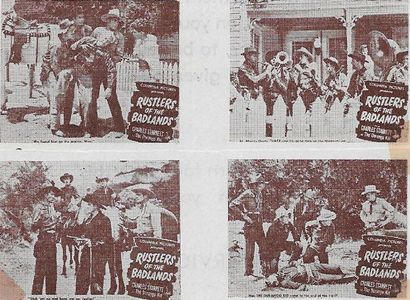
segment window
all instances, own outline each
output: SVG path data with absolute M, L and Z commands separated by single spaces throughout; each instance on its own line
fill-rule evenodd
M 347 42 L 346 38 L 341 37 L 343 38 L 329 38 L 329 57 L 335 57 L 339 62 L 342 69 L 342 72 L 346 73 L 347 71 L 347 53 L 346 55 L 347 48 Z
M 302 47 L 306 48 L 310 53 L 314 54 L 313 49 L 313 41 L 293 41 L 292 44 L 292 54 L 294 57 L 296 50 L 297 50 Z

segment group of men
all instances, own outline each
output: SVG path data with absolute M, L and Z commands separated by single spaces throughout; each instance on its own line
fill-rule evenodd
M 124 37 L 120 30 L 123 22 L 118 9 L 113 9 L 100 18 L 107 26 L 93 29 L 85 23 L 85 11 L 79 6 L 73 14 L 72 20 L 67 19 L 60 22 L 59 27 L 58 40 L 50 45 L 48 50 L 43 59 L 42 70 L 39 78 L 48 89 L 48 96 L 50 104 L 50 127 L 52 134 L 63 137 L 69 135 L 70 124 L 73 111 L 74 95 L 76 88 L 79 102 L 78 112 L 81 118 L 80 126 L 82 134 L 86 137 L 98 136 L 98 126 L 97 103 L 102 83 L 105 91 L 104 96 L 108 103 L 113 118 L 114 126 L 113 131 L 116 138 L 121 137 L 125 130 L 123 117 L 117 94 L 117 75 L 116 64 L 122 60 L 124 52 Z M 62 114 L 64 121 L 60 122 Z
M 260 266 L 268 287 L 282 286 L 288 288 L 306 289 L 306 284 L 321 284 L 331 281 L 347 280 L 354 277 L 354 270 L 342 268 L 329 260 L 329 252 L 335 241 L 335 228 L 334 221 L 337 217 L 336 213 L 330 210 L 326 200 L 320 200 L 317 191 L 308 188 L 299 198 L 284 199 L 283 204 L 276 209 L 274 218 L 266 233 L 263 227 L 263 201 L 264 195 L 263 191 L 267 183 L 262 179 L 263 175 L 254 173 L 249 176 L 248 188 L 230 202 L 229 207 L 234 215 L 244 222 L 243 232 L 245 239 L 245 276 L 254 276 L 254 265 L 255 244 L 258 244 Z M 385 199 L 376 196 L 381 192 L 373 185 L 367 185 L 361 195 L 365 197 L 360 215 L 366 233 L 373 234 L 383 234 L 382 230 L 394 228 L 407 228 L 406 216 L 394 209 Z
M 75 293 L 79 295 L 94 294 L 104 294 L 104 280 L 106 265 L 109 265 L 111 283 L 108 294 L 125 294 L 125 286 L 122 274 L 122 268 L 121 251 L 131 250 L 133 237 L 146 237 L 163 238 L 161 218 L 162 208 L 152 203 L 149 199 L 156 199 L 156 195 L 148 188 L 137 185 L 129 187 L 117 195 L 108 185 L 109 181 L 107 177 L 96 177 L 97 189 L 90 190 L 81 198 L 76 189 L 72 184 L 74 177 L 70 174 L 65 173 L 60 179 L 63 184 L 62 189 L 51 185 L 41 188 L 37 195 L 40 201 L 35 205 L 33 211 L 32 230 L 39 233 L 34 248 L 34 255 L 36 259 L 32 291 L 33 295 L 43 295 L 43 286 L 45 281 L 45 294 L 55 295 L 57 286 L 57 245 L 59 237 L 64 234 L 64 229 L 70 226 L 76 226 L 77 236 L 70 236 L 81 251 L 76 277 Z M 70 213 L 74 213 L 74 218 L 67 217 Z M 112 211 L 118 212 L 113 216 Z M 168 211 L 175 219 L 174 214 Z
M 367 45 L 362 45 L 360 49 L 348 55 L 352 60 L 354 71 L 349 81 L 343 70 L 341 63 L 334 57 L 323 58 L 327 73 L 322 84 L 320 83 L 318 66 L 314 61 L 314 55 L 304 47 L 297 49 L 294 54 L 295 59 L 293 63 L 289 58 L 287 53 L 283 51 L 270 51 L 266 53 L 262 70 L 260 73 L 258 58 L 258 51 L 252 47 L 246 47 L 242 54 L 245 60 L 238 70 L 237 75 L 232 81 L 236 89 L 246 101 L 255 100 L 261 95 L 266 104 L 266 137 L 272 137 L 273 116 L 274 104 L 281 97 L 286 104 L 286 132 L 293 130 L 293 105 L 300 96 L 305 108 L 305 129 L 311 133 L 312 104 L 318 99 L 323 99 L 326 113 L 330 111 L 335 101 L 339 100 L 344 106 L 343 117 L 347 115 L 350 107 L 358 101 L 364 87 L 364 82 L 368 80 L 376 80 L 394 82 L 400 84 L 408 84 L 408 51 L 399 51 L 396 55 L 396 62 L 387 73 L 382 76 L 384 78 L 376 78 L 374 70 L 374 63 L 369 54 Z

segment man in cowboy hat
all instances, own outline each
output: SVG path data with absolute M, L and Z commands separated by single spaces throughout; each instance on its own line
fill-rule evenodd
M 367 69 L 363 66 L 368 62 L 365 56 L 360 52 L 356 50 L 352 53 L 348 55 L 352 60 L 353 67 L 354 71 L 352 75 L 348 86 L 346 95 L 342 101 L 344 104 L 344 116 L 346 117 L 350 111 L 350 107 L 354 104 L 359 102 L 357 100 L 361 95 L 364 87 L 365 81 L 374 79 L 367 71 Z
M 109 54 L 115 65 L 122 60 L 124 53 L 124 36 L 120 31 L 120 27 L 123 23 L 119 9 L 112 9 L 100 18 L 106 23 L 106 27 L 99 27 L 95 29 L 91 36 L 97 40 L 97 46 L 100 47 Z M 91 121 L 96 128 L 97 124 L 97 100 L 99 95 L 101 84 L 103 84 L 105 91 L 105 98 L 107 99 L 114 123 L 114 132 L 118 133 L 114 137 L 121 137 L 125 130 L 121 107 L 118 102 L 116 78 L 114 80 L 112 86 L 108 86 L 107 81 L 107 72 L 99 69 L 93 75 L 93 83 L 92 100 L 90 110 Z
M 72 23 L 67 18 L 59 23 L 59 27 L 58 40 L 54 43 L 50 43 L 46 52 L 43 57 L 43 60 L 41 68 L 40 79 L 45 87 L 47 88 L 47 95 L 50 105 L 50 124 L 49 124 L 52 134 L 63 137 L 65 136 L 64 129 L 61 125 L 61 115 L 64 114 L 64 127 L 70 125 L 66 121 L 71 119 L 71 112 L 69 112 L 65 109 L 66 104 L 73 101 L 73 92 L 68 90 L 73 89 L 73 83 L 74 79 L 72 70 L 74 63 L 74 54 L 70 47 L 70 40 L 68 37 L 67 32 Z
M 327 77 L 324 82 L 323 89 L 325 93 L 325 113 L 331 110 L 330 109 L 337 98 L 340 102 L 343 99 L 346 92 L 347 86 L 347 77 L 342 71 L 339 62 L 336 58 L 332 57 L 328 57 L 323 60 L 326 65 Z
M 348 268 L 341 265 L 317 263 L 305 263 L 297 262 L 299 263 L 287 266 L 283 268 L 277 273 L 275 273 L 268 277 L 265 281 L 267 288 L 283 287 L 289 289 L 295 289 L 303 291 L 307 291 L 307 284 L 312 285 L 317 285 L 341 282 L 339 283 L 346 283 L 354 281 L 356 278 L 354 269 Z
M 50 295 L 56 295 L 57 273 L 56 248 L 56 228 L 59 221 L 60 215 L 55 209 L 54 204 L 60 201 L 61 191 L 52 184 L 48 186 L 41 188 L 37 195 L 41 201 L 35 205 L 33 209 L 32 226 L 32 230 L 39 232 L 34 248 L 34 257 L 36 258 L 32 290 L 32 295 L 39 295 L 43 294 L 43 285 L 45 280 L 45 294 Z
M 370 78 L 375 78 L 374 63 L 374 62 L 370 55 L 369 54 L 368 45 L 366 44 L 364 44 L 360 46 L 359 51 L 362 55 L 364 55 L 366 62 L 364 63 L 364 67 L 366 70 L 366 76 Z
M 244 63 L 240 67 L 238 71 L 238 76 L 239 84 L 242 90 L 242 95 L 248 97 L 248 99 L 256 99 L 259 94 L 262 80 L 268 77 L 272 70 L 272 66 L 268 66 L 262 73 L 259 72 L 258 67 L 258 53 L 256 49 L 252 47 L 246 47 L 241 55 L 243 55 L 245 59 Z
M 106 77 L 105 78 L 106 88 L 110 90 L 115 89 L 116 79 L 117 77 L 116 66 L 110 55 L 100 47 L 96 45 L 98 44 L 96 39 L 92 37 L 85 37 L 74 44 L 78 52 L 77 53 L 74 60 L 75 62 L 74 70 L 77 81 L 77 89 L 79 98 L 81 122 L 81 126 L 85 133 L 85 136 L 98 136 L 98 122 L 97 103 L 92 101 L 93 85 L 93 79 L 96 73 Z M 110 92 L 105 95 L 107 100 L 115 106 L 116 104 L 112 101 Z
M 97 186 L 96 190 L 92 193 L 94 197 L 95 197 L 99 200 L 99 204 L 105 206 L 109 207 L 113 207 L 115 204 L 115 200 L 117 196 L 115 192 L 108 186 L 109 182 L 109 178 L 106 176 L 97 176 L 96 179 Z
M 76 188 L 72 185 L 72 183 L 74 179 L 73 175 L 69 174 L 70 173 L 65 173 L 60 177 L 60 181 L 65 185 L 61 188 L 62 201 L 66 204 L 68 204 L 72 199 L 73 198 L 79 198 L 79 195 Z
M 76 278 L 76 295 L 86 295 L 90 289 L 92 295 L 99 295 L 103 294 L 104 284 L 105 266 L 111 255 L 113 244 L 110 219 L 101 212 L 102 205 L 99 198 L 92 194 L 87 194 L 82 200 L 81 205 L 81 209 L 86 216 L 85 220 L 81 225 L 82 238 L 76 239 L 77 243 L 84 245 L 81 252 L 80 263 Z
M 294 96 L 300 96 L 305 106 L 306 111 L 305 114 L 305 120 L 306 130 L 310 136 L 312 132 L 311 123 L 312 104 L 317 98 L 321 94 L 321 90 L 319 84 L 319 75 L 318 68 L 315 62 L 313 62 L 314 58 L 312 54 L 304 47 L 302 47 L 297 50 L 296 49 L 295 58 L 296 63 L 291 74 L 291 78 L 296 84 L 298 91 Z M 296 102 L 296 98 L 291 101 Z
M 315 262 L 317 258 L 319 262 L 327 264 L 329 263 L 329 259 L 327 251 L 330 246 L 334 243 L 335 239 L 335 228 L 333 222 L 334 219 L 336 219 L 336 213 L 326 209 L 322 208 L 318 217 L 314 220 L 307 222 L 305 226 L 305 229 L 309 238 L 309 244 L 303 257 L 303 263 L 310 263 Z
M 161 213 L 157 206 L 148 201 L 157 197 L 155 195 L 149 188 L 141 186 L 134 186 L 127 189 L 127 199 L 130 203 L 130 205 L 121 216 L 124 227 L 128 229 L 130 234 L 134 236 L 162 238 Z
M 232 211 L 235 214 L 245 222 L 244 227 L 245 245 L 246 243 L 245 252 L 245 276 L 249 276 L 253 275 L 253 264 L 255 248 L 255 244 L 257 244 L 259 248 L 259 254 L 263 268 L 266 266 L 264 256 L 264 248 L 265 234 L 262 225 L 262 214 L 263 196 L 262 192 L 267 183 L 262 180 L 262 174 L 252 173 L 249 177 L 249 188 L 244 191 L 229 203 L 229 207 Z
M 375 185 L 367 185 L 361 195 L 366 197 L 366 201 L 362 205 L 362 209 L 360 213 L 360 217 L 367 231 L 372 231 L 380 229 L 391 229 L 393 224 L 395 210 L 393 206 L 384 199 L 377 196 L 380 192 Z
M 408 85 L 408 79 L 409 81 L 408 72 L 408 50 L 402 50 L 404 51 L 399 51 L 396 55 L 396 63 L 390 70 L 386 78 L 386 81 Z
M 275 219 L 269 228 L 266 235 L 265 254 L 268 264 L 268 269 L 265 275 L 267 277 L 273 273 L 277 273 L 278 271 L 279 260 L 282 252 L 285 251 L 290 257 L 289 262 L 292 262 L 300 258 L 302 251 L 302 246 L 299 240 L 300 238 L 291 222 L 291 216 L 289 210 L 285 209 L 283 205 L 275 211 L 276 216 Z
M 319 214 L 319 209 L 316 203 L 318 196 L 318 191 L 310 188 L 309 188 L 297 198 L 300 198 L 294 202 L 296 202 L 294 210 L 294 224 L 298 235 L 302 236 L 306 236 L 305 228 L 305 224 L 309 221 L 315 220 Z

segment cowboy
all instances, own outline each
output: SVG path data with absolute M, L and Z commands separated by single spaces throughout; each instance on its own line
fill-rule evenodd
M 399 227 L 406 228 L 407 224 L 407 220 L 406 216 L 399 212 L 388 202 L 384 199 L 377 196 L 380 192 L 375 185 L 367 185 L 361 195 L 366 197 L 366 201 L 362 205 L 362 209 L 360 213 L 360 218 L 364 224 L 366 232 L 375 231 L 382 229 L 393 229 Z
M 322 263 L 327 264 L 329 263 L 328 251 L 330 246 L 334 243 L 335 239 L 335 228 L 333 222 L 334 219 L 336 219 L 336 213 L 326 209 L 321 209 L 319 216 L 314 220 L 310 221 L 305 224 L 305 229 L 309 238 L 309 244 L 303 256 L 303 263 L 311 263 L 317 260 Z
M 345 106 L 344 113 L 345 117 L 348 113 L 352 104 L 356 102 L 355 99 L 358 99 L 361 95 L 364 87 L 365 81 L 374 79 L 366 72 L 366 68 L 364 66 L 367 61 L 365 57 L 362 53 L 356 51 L 348 55 L 352 60 L 354 71 L 350 79 L 346 94 L 343 101 Z
M 50 104 L 50 128 L 53 135 L 62 137 L 66 136 L 60 123 L 61 114 L 64 114 L 64 126 L 68 126 L 67 120 L 71 120 L 71 112 L 65 109 L 67 103 L 72 102 L 73 93 L 69 91 L 71 85 L 74 80 L 72 68 L 74 63 L 74 54 L 70 47 L 67 31 L 72 22 L 66 19 L 60 22 L 59 27 L 58 42 L 49 44 L 47 51 L 44 56 L 41 68 L 40 79 L 45 87 L 47 88 L 47 97 Z
M 261 73 L 259 73 L 258 68 L 258 53 L 256 49 L 252 47 L 246 47 L 241 55 L 243 55 L 245 59 L 244 63 L 240 67 L 238 71 L 238 76 L 239 84 L 241 87 L 242 92 L 242 96 L 249 100 L 258 98 L 260 91 L 262 80 L 268 77 L 272 70 L 272 66 L 268 65 L 265 70 Z
M 109 182 L 109 178 L 105 176 L 99 177 L 97 175 L 96 180 L 97 186 L 96 190 L 92 193 L 99 201 L 99 204 L 107 207 L 111 207 L 115 206 L 116 193 L 108 186 Z
M 330 57 L 323 60 L 326 65 L 327 77 L 324 82 L 323 89 L 325 93 L 325 113 L 331 110 L 330 109 L 337 98 L 340 102 L 343 99 L 346 92 L 347 86 L 347 77 L 342 71 L 338 60 L 334 57 Z
M 76 188 L 72 185 L 72 183 L 74 179 L 73 175 L 69 174 L 70 173 L 65 173 L 60 177 L 60 181 L 65 185 L 61 188 L 61 196 L 62 200 L 66 205 L 70 202 L 72 198 L 79 198 L 79 195 Z
M 286 63 L 286 57 L 282 58 L 284 62 L 280 61 L 277 61 L 278 57 L 277 57 L 279 52 L 275 51 L 268 51 L 265 56 L 265 68 L 272 65 L 272 71 L 270 75 L 262 81 L 263 87 L 263 97 L 267 107 L 266 134 L 267 137 L 272 137 L 273 115 L 273 111 L 274 105 L 279 97 L 281 96 L 287 107 L 287 118 L 289 117 L 290 113 L 289 105 L 287 96 L 287 92 L 289 81 L 289 70 L 288 72 L 289 65 L 288 60 Z M 286 54 L 279 54 L 284 56 Z
M 112 238 L 111 224 L 109 218 L 104 215 L 101 211 L 102 206 L 99 199 L 92 194 L 87 194 L 82 200 L 81 204 L 83 212 L 88 216 L 81 226 L 83 234 L 81 238 L 76 239 L 77 243 L 84 245 L 81 252 L 80 263 L 76 279 L 76 295 L 86 295 L 90 289 L 92 295 L 103 295 L 105 267 L 110 255 L 113 243 Z
M 319 211 L 316 203 L 318 196 L 318 191 L 310 188 L 303 193 L 298 197 L 296 194 L 295 196 L 298 200 L 295 205 L 294 212 L 294 223 L 297 233 L 301 236 L 305 236 L 305 224 L 309 221 L 316 219 L 319 214 Z
M 253 264 L 255 248 L 255 244 L 257 244 L 259 248 L 259 255 L 264 268 L 265 264 L 264 256 L 264 246 L 265 234 L 262 225 L 262 213 L 263 197 L 262 192 L 267 184 L 262 179 L 262 174 L 252 173 L 249 177 L 249 188 L 244 191 L 229 203 L 229 207 L 233 213 L 240 217 L 245 222 L 244 227 L 245 245 L 245 276 L 249 276 L 253 275 Z
M 33 209 L 32 226 L 32 230 L 39 232 L 37 241 L 34 246 L 34 256 L 36 260 L 35 265 L 34 276 L 32 288 L 32 295 L 39 295 L 43 294 L 43 284 L 45 280 L 45 294 L 50 295 L 56 295 L 57 272 L 56 251 L 56 228 L 59 221 L 60 215 L 55 209 L 54 204 L 58 202 L 61 194 L 60 190 L 52 185 L 41 189 L 37 195 L 41 199 L 39 203 L 35 205 Z
M 405 51 L 401 51 L 396 54 L 396 63 L 390 70 L 386 78 L 386 81 L 397 83 L 401 84 L 408 85 L 408 50 L 403 50 Z
M 80 113 L 82 121 L 81 126 L 85 132 L 85 136 L 90 137 L 97 136 L 97 126 L 98 120 L 96 102 L 92 102 L 93 84 L 93 78 L 97 73 L 105 75 L 105 82 L 107 87 L 105 96 L 108 101 L 111 96 L 111 90 L 115 88 L 117 74 L 115 64 L 109 54 L 99 47 L 96 39 L 91 37 L 86 37 L 75 43 L 79 53 L 75 57 L 75 74 L 77 78 L 77 89 L 79 97 L 80 107 Z
M 124 227 L 128 229 L 129 233 L 133 236 L 144 237 L 162 238 L 161 213 L 157 206 L 149 202 L 150 199 L 155 199 L 156 197 L 154 193 L 150 189 L 141 187 L 129 189 L 127 197 L 131 204 L 121 216 Z
M 295 54 L 297 63 L 294 67 L 291 76 L 295 82 L 298 89 L 298 94 L 301 98 L 305 106 L 306 111 L 305 114 L 305 119 L 306 129 L 311 135 L 311 124 L 312 104 L 317 98 L 321 93 L 319 85 L 318 72 L 316 63 L 313 62 L 314 56 L 304 47 L 297 49 Z M 295 102 L 296 98 L 292 101 Z
M 121 107 L 119 103 L 116 89 L 117 85 L 117 81 L 115 77 L 110 87 L 107 82 L 107 71 L 104 71 L 104 68 L 98 68 L 93 74 L 93 81 L 92 100 L 90 110 L 91 123 L 93 127 L 97 127 L 98 125 L 97 105 L 101 84 L 103 84 L 105 91 L 105 98 L 107 99 L 114 122 L 114 130 L 117 134 L 114 136 L 117 138 L 121 137 L 125 130 Z M 91 36 L 97 40 L 97 46 L 100 47 L 109 54 L 115 65 L 122 60 L 124 53 L 124 37 L 119 30 L 123 22 L 121 17 L 119 9 L 113 9 L 101 17 L 102 21 L 106 23 L 106 27 L 97 27 L 94 31 Z
M 302 252 L 302 246 L 299 241 L 299 237 L 294 227 L 291 222 L 291 215 L 289 211 L 282 206 L 275 211 L 276 216 L 275 219 L 267 231 L 265 249 L 266 252 L 265 257 L 269 263 L 269 267 L 266 276 L 270 275 L 278 272 L 278 267 L 281 253 L 284 251 L 290 256 L 290 262 L 296 261 L 300 256 Z
M 296 289 L 304 291 L 307 290 L 307 284 L 318 285 L 339 282 L 350 282 L 356 279 L 355 275 L 355 271 L 341 266 L 332 264 L 314 263 L 307 264 L 305 263 L 298 263 L 300 264 L 288 266 L 282 269 L 276 274 L 272 274 L 265 282 L 267 286 L 271 288 L 276 287 L 281 287 L 291 289 Z
M 374 63 L 373 59 L 371 58 L 369 54 L 368 47 L 366 44 L 364 44 L 360 46 L 359 51 L 362 55 L 364 55 L 366 62 L 364 63 L 364 67 L 366 70 L 366 76 L 370 78 L 375 78 Z

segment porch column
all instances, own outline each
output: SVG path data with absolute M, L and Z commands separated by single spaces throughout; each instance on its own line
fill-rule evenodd
M 353 15 L 350 10 L 345 10 L 345 16 L 336 16 L 337 19 L 341 21 L 343 25 L 346 29 L 347 50 L 347 54 L 349 54 L 353 52 L 353 29 L 355 26 L 358 19 L 362 17 L 362 15 Z M 347 56 L 347 76 L 350 77 L 353 72 L 353 68 L 351 58 Z

